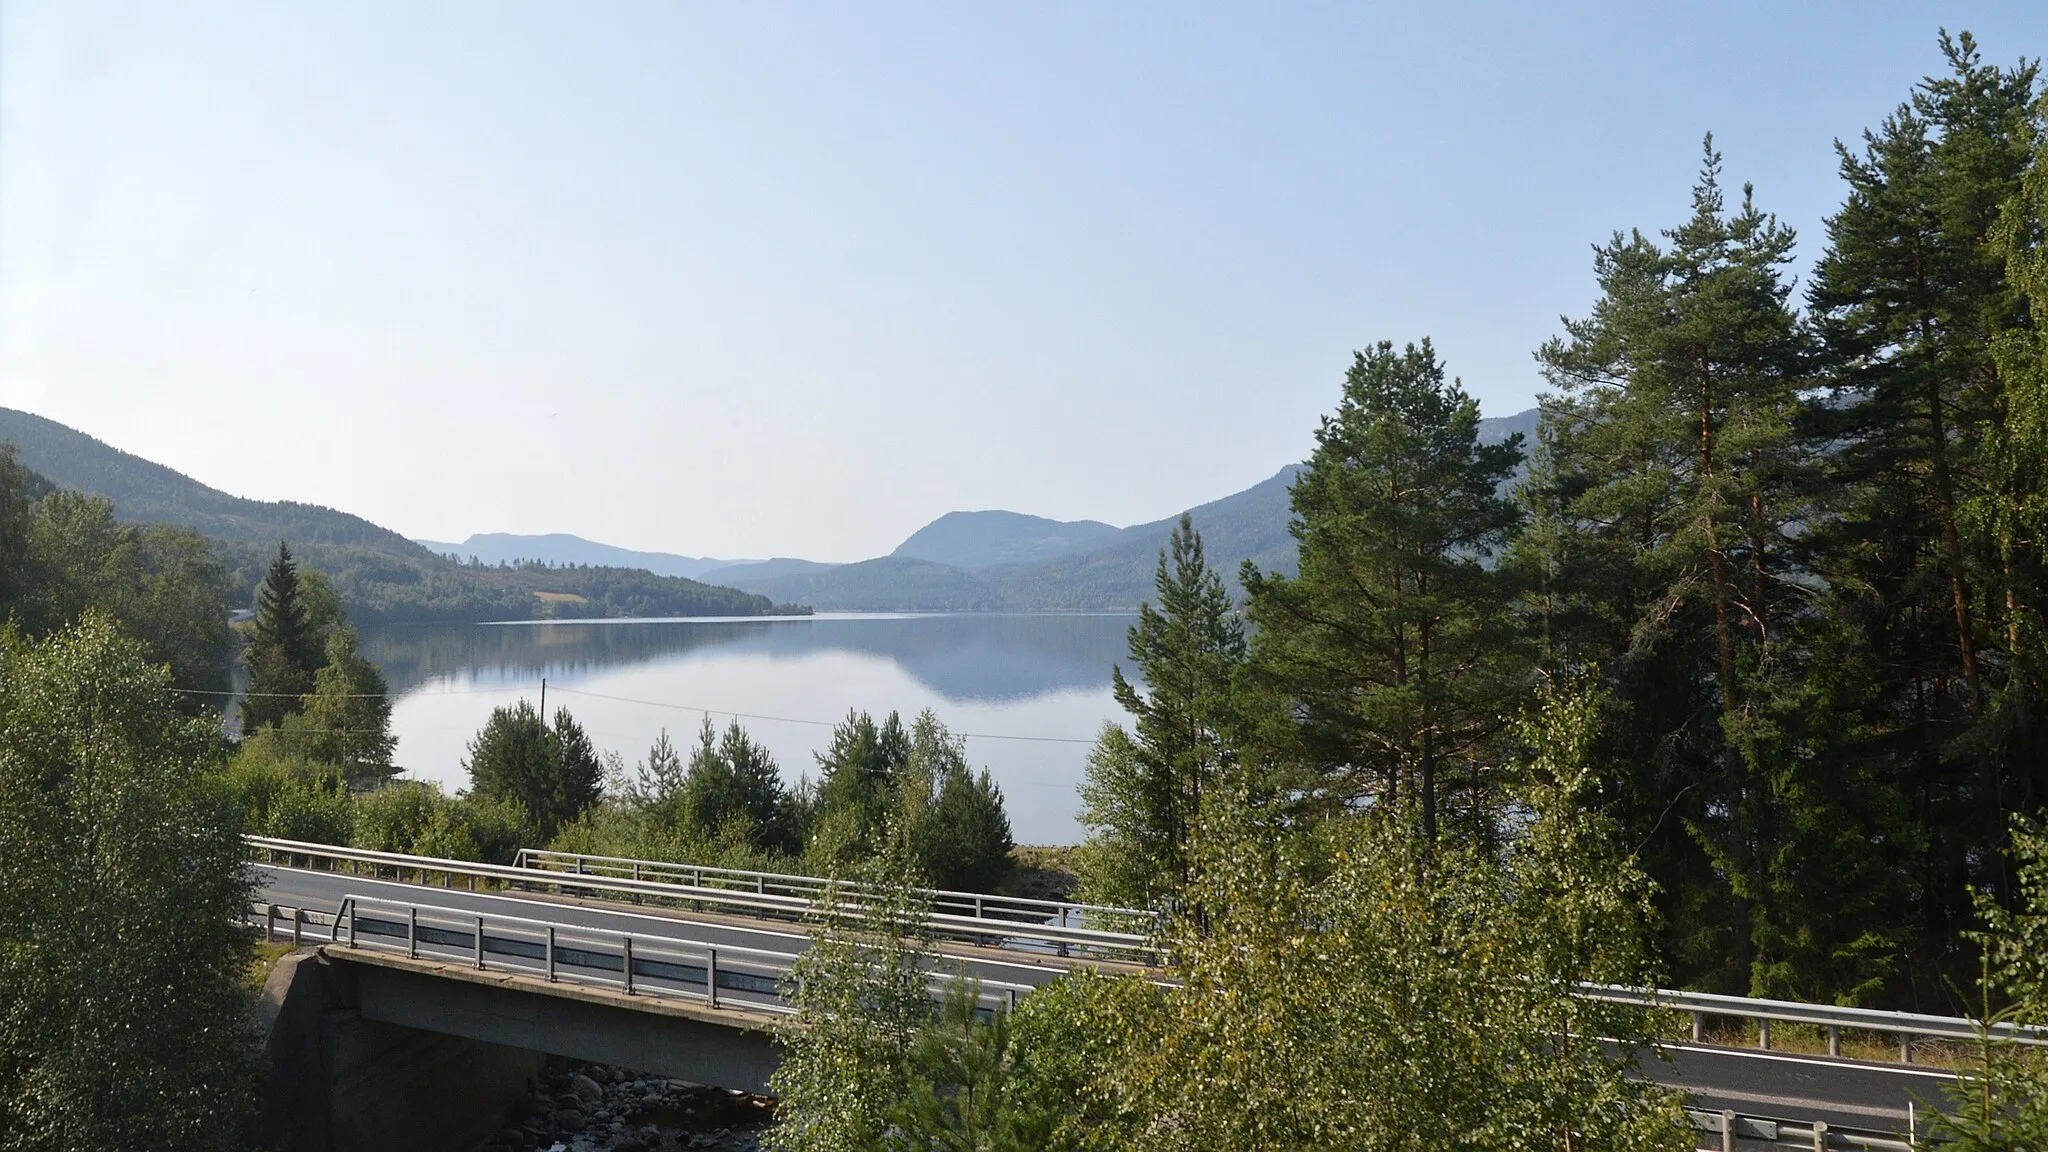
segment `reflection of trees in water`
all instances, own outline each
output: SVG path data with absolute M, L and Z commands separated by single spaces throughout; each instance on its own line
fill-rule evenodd
M 886 658 L 945 699 L 957 701 L 1002 700 L 1104 685 L 1112 662 L 1126 659 L 1125 638 L 1132 617 L 1120 615 L 946 615 L 886 619 L 778 618 L 738 621 L 389 626 L 362 629 L 362 652 L 381 667 L 393 692 L 401 693 L 437 677 L 470 675 L 516 681 L 561 678 L 632 665 L 727 655 L 797 658 L 834 651 Z

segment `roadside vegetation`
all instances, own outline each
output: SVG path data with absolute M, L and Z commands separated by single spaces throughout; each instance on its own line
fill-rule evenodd
M 1428 341 L 1360 350 L 1290 495 L 1295 571 L 1240 567 L 1236 598 L 1189 520 L 1175 530 L 1113 685 L 1130 721 L 1100 733 L 1081 800 L 1089 838 L 1071 857 L 1085 899 L 1163 909 L 1163 972 L 1075 974 L 989 1018 L 970 987 L 934 1002 L 918 887 L 993 889 L 1009 880 L 1014 848 L 1001 792 L 936 716 L 849 714 L 797 786 L 739 724 L 658 740 L 635 765 L 598 749 L 568 709 L 498 708 L 469 746 L 465 792 L 396 779 L 385 682 L 358 650 L 336 584 L 267 543 L 243 656 L 251 681 L 234 739 L 219 723 L 236 641 L 225 618 L 244 593 L 213 545 L 188 531 L 118 523 L 108 502 L 61 491 L 0 456 L 0 1148 L 226 1147 L 252 1087 L 241 832 L 495 862 L 529 846 L 857 878 L 879 893 L 863 921 L 821 915 L 795 980 L 776 1140 L 784 1149 L 1656 1149 L 1688 1146 L 1675 1099 L 1628 1076 L 1669 1022 L 1570 995 L 1587 979 L 2048 1022 L 2048 716 L 2048 338 L 2048 105 L 2034 64 L 1985 65 L 1970 38 L 1942 36 L 1946 67 L 1839 159 L 1848 191 L 1803 290 L 1788 272 L 1797 241 L 1706 141 L 1697 180 L 1661 230 L 1621 232 L 1594 248 L 1595 304 L 1537 352 L 1550 386 L 1535 441 L 1481 442 L 1477 407 Z M 2048 1081 L 2039 1058 L 1987 1037 L 1962 1063 L 1951 1134 L 1968 1150 L 2048 1146 Z M 597 571 L 547 590 L 632 608 L 634 588 Z M 452 605 L 497 577 L 447 584 Z

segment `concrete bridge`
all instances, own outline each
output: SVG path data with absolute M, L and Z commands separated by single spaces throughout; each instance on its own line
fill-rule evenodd
M 763 1092 L 778 1057 L 771 1036 L 786 974 L 809 940 L 800 919 L 828 889 L 821 879 L 531 852 L 509 867 L 253 839 L 262 898 L 254 917 L 272 937 L 293 937 L 309 947 L 272 975 L 272 1059 L 301 1092 L 273 1103 L 280 1116 L 321 1116 L 326 1140 L 297 1148 L 437 1147 L 379 1127 L 376 1115 L 405 1115 L 409 1107 L 359 1106 L 397 1091 L 430 1101 L 517 1093 L 543 1053 L 617 1065 L 705 1084 Z M 1707 1147 L 1907 1148 L 1953 1074 L 1913 1063 L 1915 1043 L 1975 1037 L 1968 1020 L 1679 992 L 1588 987 L 1588 997 L 1656 1004 L 1694 1014 L 1694 1042 L 1667 1045 L 1668 1062 L 1650 1062 L 1643 1073 L 1686 1090 Z M 1080 966 L 1144 972 L 1154 961 L 1149 912 L 936 891 L 926 895 L 938 941 L 928 978 L 936 994 L 952 981 L 972 980 L 987 1010 L 1003 1011 L 1032 989 Z M 1879 1062 L 1774 1049 L 1770 1026 L 1789 1022 L 1818 1026 L 1836 1043 L 1843 1031 L 1892 1035 L 1899 1059 Z M 1754 1024 L 1755 1048 L 1707 1044 L 1701 1022 L 1733 1017 Z M 351 1102 L 351 1074 L 366 1078 L 363 1101 Z

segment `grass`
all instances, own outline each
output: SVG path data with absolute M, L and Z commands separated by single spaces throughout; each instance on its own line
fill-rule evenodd
M 1004 894 L 1025 898 L 1062 901 L 1071 900 L 1078 885 L 1078 877 L 1073 867 L 1074 846 L 1019 846 L 1012 849 L 1013 872 L 1004 887 Z
M 1840 1030 L 1839 1053 L 1841 1058 L 1886 1063 L 1899 1063 L 1899 1036 L 1890 1033 L 1844 1029 Z M 1972 1066 L 1976 1059 L 1974 1047 L 1967 1042 L 1916 1037 L 1912 1049 L 1912 1064 L 1935 1069 L 1954 1070 Z M 1772 1022 L 1770 1050 L 1803 1055 L 1826 1055 L 1828 1032 L 1823 1026 L 1776 1021 Z M 1705 1017 L 1701 1043 L 1723 1047 L 1752 1048 L 1759 1047 L 1759 1028 L 1757 1020 L 1709 1016 Z M 1660 1032 L 1664 1041 L 1691 1042 L 1690 1013 L 1674 1012 Z
M 580 594 L 560 592 L 535 591 L 534 595 L 542 602 L 552 604 L 573 604 L 580 605 L 587 604 L 588 600 L 586 596 Z
M 259 939 L 255 944 L 251 960 L 244 974 L 244 986 L 252 992 L 261 992 L 271 971 L 280 959 L 294 950 L 289 941 L 266 943 Z

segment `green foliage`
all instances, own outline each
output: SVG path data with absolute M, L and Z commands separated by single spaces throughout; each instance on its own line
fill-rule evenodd
M 1117 1136 L 1109 1144 L 1139 1149 L 1639 1149 L 1692 1147 L 1675 1096 L 1630 1078 L 1631 1058 L 1611 1055 L 1601 1039 L 1648 1036 L 1645 1018 L 1573 996 L 1577 980 L 1641 981 L 1648 975 L 1642 930 L 1646 881 L 1608 840 L 1613 828 L 1584 813 L 1590 704 L 1569 695 L 1554 699 L 1527 732 L 1538 746 L 1536 781 L 1515 796 L 1528 821 L 1497 853 L 1443 837 L 1433 844 L 1392 814 L 1347 815 L 1308 838 L 1291 829 L 1283 811 L 1240 787 L 1204 808 L 1192 894 L 1207 916 L 1183 921 L 1172 944 L 1174 986 L 1159 992 L 1157 1008 L 1125 1009 L 1119 997 L 1100 997 L 1121 1047 L 1105 1095 L 1089 1106 Z
M 929 883 L 943 890 L 995 892 L 1011 873 L 1013 840 L 1001 792 L 985 769 L 976 775 L 967 766 L 964 740 L 953 737 L 929 709 L 913 721 L 906 757 L 898 775 L 893 826 L 906 844 L 906 852 Z
M 926 883 L 949 889 L 991 890 L 1009 876 L 1013 843 L 1001 792 L 986 771 L 974 775 L 967 765 L 964 745 L 928 709 L 906 730 L 895 712 L 878 725 L 868 713 L 853 712 L 835 729 L 826 751 L 816 756 L 823 775 L 804 817 L 810 831 L 804 854 L 805 866 L 830 875 L 899 849 Z
M 1300 547 L 1298 578 L 1247 569 L 1241 577 L 1257 633 L 1248 677 L 1261 721 L 1253 743 L 1264 759 L 1289 766 L 1298 778 L 1281 784 L 1331 806 L 1371 804 L 1408 814 L 1431 840 L 1445 814 L 1483 828 L 1486 799 L 1480 768 L 1523 667 L 1497 574 L 1483 562 L 1505 543 L 1520 514 L 1497 490 L 1522 459 L 1518 436 L 1492 446 L 1479 441 L 1477 404 L 1445 372 L 1427 340 L 1397 353 L 1388 342 L 1356 354 L 1336 413 L 1321 422 L 1315 453 L 1293 487 L 1294 533 Z
M 2025 437 L 2030 377 L 2001 370 L 2000 357 L 2024 359 L 2042 314 L 2026 305 L 2028 252 L 2038 250 L 2038 235 L 1999 227 L 2027 216 L 2023 184 L 2044 132 L 2037 65 L 2026 60 L 2005 68 L 1984 64 L 1971 37 L 1942 35 L 1945 71 L 1916 85 L 1909 98 L 1839 161 L 1849 195 L 1828 224 L 1830 246 L 1817 264 L 1808 298 L 1833 399 L 1812 414 L 1830 449 L 1826 485 L 1831 516 L 1818 522 L 1812 548 L 1821 617 L 1834 636 L 1832 657 L 1853 662 L 1863 674 L 1846 682 L 1833 677 L 1818 710 L 1838 719 L 1824 755 L 1897 793 L 1897 809 L 1914 814 L 1913 836 L 1890 851 L 1900 893 L 1872 907 L 1916 998 L 1947 1002 L 1949 982 L 1969 979 L 1977 967 L 1961 934 L 1971 922 L 1970 890 L 1984 885 L 2009 895 L 2016 880 L 1998 847 L 2009 816 L 2048 796 L 2048 731 L 2036 704 L 2048 689 L 2035 626 L 2045 567 L 2038 550 L 2025 547 L 2026 509 L 2041 498 L 2028 460 L 2039 439 Z M 1827 915 L 1857 918 L 1838 904 Z
M 2039 1051 L 1993 1037 L 1991 1027 L 2014 1023 L 2038 1026 L 2048 1019 L 2048 835 L 2038 823 L 2020 820 L 2014 823 L 2009 854 L 2017 880 L 2016 907 L 2009 908 L 1988 893 L 1978 893 L 1976 906 L 1984 927 L 1976 937 L 1983 947 L 1981 1028 L 1975 1061 L 1947 1092 L 1952 1108 L 1940 1118 L 1937 1134 L 1954 1141 L 1946 1146 L 1961 1152 L 2026 1152 L 2048 1146 L 2048 1062 Z
M 752 741 L 735 719 L 720 736 L 707 715 L 674 801 L 683 820 L 714 835 L 732 825 L 734 834 L 761 852 L 791 855 L 801 850 L 804 832 L 792 798 L 782 784 L 778 766 L 766 749 Z M 672 773 L 673 755 L 664 732 L 651 752 L 642 778 L 652 778 L 658 790 L 663 776 Z
M 1013 1039 L 1008 1012 L 996 1012 L 987 1023 L 978 1019 L 978 987 L 964 980 L 949 987 L 937 1018 L 922 1030 L 911 1053 L 905 1094 L 888 1112 L 891 1134 L 884 1142 L 886 1147 L 944 1152 L 1043 1152 L 1063 1119 L 1059 1100 L 1019 1073 L 1019 1050 Z
M 585 597 L 579 613 L 597 616 L 760 615 L 783 611 L 761 596 L 625 568 L 474 567 L 459 565 L 395 533 L 350 514 L 314 505 L 246 500 L 211 489 L 167 468 L 117 450 L 62 425 L 28 413 L 0 408 L 0 438 L 18 445 L 23 463 L 65 488 L 106 498 L 122 522 L 176 524 L 204 534 L 235 575 L 242 600 L 265 577 L 274 541 L 292 540 L 305 564 L 327 575 L 353 618 L 362 623 L 474 621 L 535 618 L 553 613 L 537 592 L 565 593 Z
M 167 672 L 102 614 L 89 611 L 78 623 L 35 643 L 10 630 L 0 635 L 0 1149 L 230 1148 L 254 1086 L 254 1048 L 241 981 L 250 946 L 234 921 L 250 898 L 235 812 L 206 776 L 220 756 L 220 740 L 207 722 L 182 716 Z
M 545 725 L 532 704 L 523 698 L 514 705 L 496 708 L 471 743 L 465 765 L 471 780 L 471 794 L 487 801 L 510 801 L 518 806 L 527 822 L 546 838 L 596 803 L 602 792 L 602 764 L 587 735 L 565 707 L 557 710 L 552 726 Z
M 159 525 L 134 527 L 117 524 L 106 501 L 50 490 L 47 483 L 9 461 L 0 461 L 0 613 L 37 636 L 62 627 L 95 608 L 112 616 L 126 633 L 144 642 L 152 658 L 171 666 L 174 686 L 202 693 L 226 690 L 231 639 L 225 619 L 230 583 L 218 560 L 195 534 Z M 186 699 L 185 710 L 195 713 L 211 701 L 198 697 Z
M 377 666 L 358 654 L 355 630 L 344 625 L 331 628 L 326 639 L 323 664 L 315 674 L 312 693 L 304 697 L 304 712 L 288 718 L 282 727 L 290 738 L 304 741 L 304 754 L 335 769 L 345 780 L 382 779 L 393 775 L 392 756 L 396 740 L 390 733 L 391 704 L 383 675 Z
M 254 622 L 245 659 L 252 677 L 242 709 L 244 728 L 251 729 L 276 725 L 302 708 L 301 698 L 311 693 L 323 658 L 326 638 L 311 617 L 302 593 L 298 567 L 286 544 L 281 543 L 257 592 Z
M 1218 574 L 1207 566 L 1201 537 L 1185 514 L 1158 559 L 1154 585 L 1159 607 L 1141 605 L 1138 623 L 1129 630 L 1129 652 L 1149 691 L 1141 692 L 1115 667 L 1112 671 L 1113 692 L 1120 705 L 1135 718 L 1136 741 L 1114 726 L 1106 728 L 1089 758 L 1080 821 L 1092 831 L 1080 860 L 1082 887 L 1091 901 L 1149 907 L 1176 892 L 1189 877 L 1188 840 L 1204 798 L 1230 760 L 1234 678 L 1246 655 L 1243 625 Z
M 858 916 L 844 913 L 849 894 L 832 885 L 820 898 L 812 914 L 811 944 L 792 965 L 786 996 L 796 1011 L 776 1033 L 784 1054 L 770 1084 L 779 1101 L 775 1124 L 763 1144 L 780 1152 L 861 1152 L 884 1149 L 893 1110 L 906 1098 L 912 1075 L 912 1058 L 922 1032 L 936 1017 L 935 1005 L 926 988 L 927 910 L 916 896 L 910 862 L 892 853 L 864 871 Z

